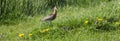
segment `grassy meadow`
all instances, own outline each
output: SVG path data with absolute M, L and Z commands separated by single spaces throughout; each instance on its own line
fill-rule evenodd
M 62 0 L 28 0 L 1 0 L 2 4 L 0 6 L 1 13 L 0 14 L 0 41 L 120 41 L 120 0 L 64 0 L 66 1 Z M 53 8 L 51 8 L 55 5 L 56 5 L 58 9 L 57 16 L 57 18 L 51 22 L 41 22 L 40 19 L 41 19 L 47 15 L 52 13 L 53 12 Z

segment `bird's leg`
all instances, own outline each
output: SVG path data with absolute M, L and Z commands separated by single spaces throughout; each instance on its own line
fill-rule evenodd
M 47 21 L 42 25 L 45 27 L 52 27 L 53 25 L 51 21 Z
M 52 27 L 53 26 L 52 21 L 49 21 L 48 24 L 49 27 Z

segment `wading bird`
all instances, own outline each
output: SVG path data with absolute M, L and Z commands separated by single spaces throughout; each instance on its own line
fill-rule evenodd
M 55 5 L 53 13 L 47 16 L 40 20 L 43 21 L 52 21 L 56 18 L 57 12 L 57 7 Z

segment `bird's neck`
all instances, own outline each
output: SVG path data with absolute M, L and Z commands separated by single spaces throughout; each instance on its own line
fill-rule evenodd
M 53 13 L 53 15 L 56 15 L 57 14 L 57 10 L 54 10 Z

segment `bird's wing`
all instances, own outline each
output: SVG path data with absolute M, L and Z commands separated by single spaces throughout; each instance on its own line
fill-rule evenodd
M 52 15 L 49 15 L 45 17 L 42 19 L 42 21 L 49 20 L 51 19 Z

